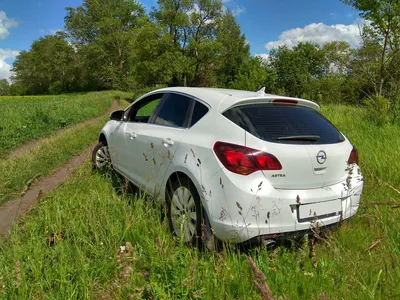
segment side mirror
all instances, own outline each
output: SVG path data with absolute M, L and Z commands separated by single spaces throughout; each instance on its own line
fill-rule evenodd
M 121 121 L 123 117 L 124 113 L 124 110 L 119 110 L 112 112 L 110 115 L 110 120 Z

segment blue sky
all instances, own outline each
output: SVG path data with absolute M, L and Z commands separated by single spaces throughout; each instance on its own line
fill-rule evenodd
M 266 57 L 269 50 L 280 45 L 292 46 L 301 41 L 312 41 L 320 44 L 333 40 L 345 40 L 355 46 L 359 41 L 357 20 L 359 15 L 350 7 L 345 5 L 338 0 L 223 0 L 224 5 L 233 11 L 251 47 L 252 54 Z M 28 50 L 33 41 L 47 34 L 53 34 L 56 30 L 63 29 L 65 13 L 65 7 L 75 7 L 82 4 L 82 0 L 0 0 L 0 79 L 9 77 L 11 64 L 20 50 Z M 156 4 L 156 0 L 140 0 L 147 10 Z

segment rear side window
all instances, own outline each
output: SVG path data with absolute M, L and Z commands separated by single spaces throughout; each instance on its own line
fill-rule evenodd
M 242 128 L 256 136 L 264 140 L 277 143 L 304 144 L 330 144 L 342 142 L 344 138 L 340 132 L 325 118 L 319 113 L 311 109 L 299 106 L 280 105 L 270 104 L 259 104 L 257 105 L 245 105 L 238 107 L 234 107 L 223 113 L 223 115 Z
M 191 120 L 190 125 L 191 126 L 192 126 L 198 122 L 208 111 L 209 110 L 208 107 L 197 101 L 195 101 L 195 103 Z
M 163 103 L 161 108 L 154 122 L 154 124 L 169 126 L 176 127 L 187 127 L 187 119 L 189 109 L 192 99 L 182 95 L 176 94 L 169 94 Z

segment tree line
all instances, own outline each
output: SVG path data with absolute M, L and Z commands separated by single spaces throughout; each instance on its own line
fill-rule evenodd
M 360 28 L 360 47 L 354 48 L 344 41 L 334 41 L 321 46 L 308 42 L 299 44 L 292 48 L 282 46 L 271 51 L 268 60 L 250 55 L 250 47 L 232 12 L 224 7 L 220 0 L 159 0 L 148 14 L 139 2 L 132 0 L 85 0 L 82 5 L 75 8 L 67 8 L 64 31 L 35 40 L 29 51 L 22 51 L 13 64 L 13 74 L 11 86 L 7 81 L 0 81 L 0 94 L 52 94 L 110 89 L 129 90 L 158 85 L 179 86 L 208 86 L 255 90 L 265 86 L 267 92 L 310 99 L 321 103 L 339 103 L 364 104 L 368 106 L 372 117 L 380 123 L 396 120 L 399 104 L 400 74 L 400 3 L 392 0 L 341 0 L 359 11 L 364 23 Z

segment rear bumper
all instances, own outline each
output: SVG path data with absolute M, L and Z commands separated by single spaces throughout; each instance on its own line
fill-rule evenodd
M 221 170 L 218 174 L 220 185 L 213 189 L 212 198 L 208 197 L 205 202 L 212 227 L 217 237 L 222 240 L 228 240 L 239 243 L 254 239 L 273 239 L 286 238 L 290 236 L 301 236 L 313 231 L 316 227 L 320 228 L 336 226 L 343 220 L 349 219 L 357 212 L 363 187 L 363 180 L 361 172 L 355 172 L 356 176 L 345 182 L 322 188 L 306 190 L 278 190 L 269 185 L 262 174 L 253 174 L 248 176 L 243 183 L 243 177 L 239 177 L 233 176 L 225 170 Z

